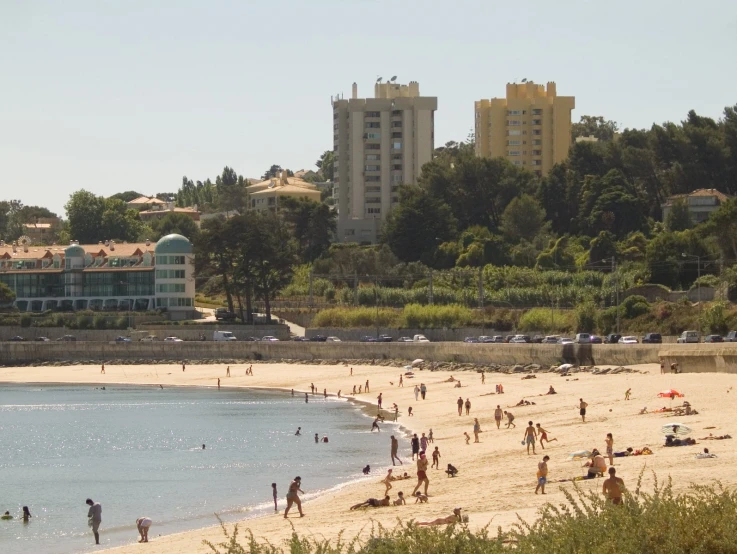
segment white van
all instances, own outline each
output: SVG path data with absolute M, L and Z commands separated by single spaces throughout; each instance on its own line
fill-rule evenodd
M 237 340 L 233 333 L 229 331 L 214 331 L 213 336 L 213 341 L 235 341 Z
M 575 343 L 580 344 L 590 344 L 591 342 L 591 335 L 588 333 L 578 333 L 575 338 Z
M 677 340 L 677 343 L 700 343 L 700 335 L 697 331 L 693 330 L 689 330 L 683 332 Z

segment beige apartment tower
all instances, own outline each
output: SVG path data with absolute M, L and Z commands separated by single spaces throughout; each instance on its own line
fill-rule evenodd
M 506 157 L 515 165 L 524 167 L 540 175 L 544 175 L 557 163 L 566 159 L 571 143 L 571 113 L 575 106 L 575 98 L 571 96 L 558 96 L 555 82 L 548 82 L 547 87 L 530 82 L 507 84 L 505 98 L 495 98 L 475 102 L 475 147 L 477 156 L 494 157 Z
M 392 82 L 376 82 L 374 89 L 374 98 L 358 98 L 357 84 L 353 83 L 351 99 L 332 98 L 333 116 L 335 167 L 334 172 L 334 197 L 338 212 L 338 241 L 343 242 L 376 243 L 382 223 L 398 200 L 398 186 L 404 184 L 415 184 L 423 165 L 431 160 L 434 146 L 434 113 L 437 108 L 437 97 L 420 97 L 419 83 L 415 82 L 403 85 Z

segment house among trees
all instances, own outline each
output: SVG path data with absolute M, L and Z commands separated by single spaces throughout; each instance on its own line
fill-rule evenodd
M 302 179 L 295 176 L 289 177 L 285 169 L 277 176 L 247 187 L 250 208 L 258 211 L 269 210 L 274 211 L 278 210 L 279 202 L 279 198 L 290 197 L 297 199 L 301 198 L 319 203 L 321 200 L 321 193 L 317 186 Z
M 31 239 L 31 244 L 39 244 L 46 243 L 53 240 L 52 237 L 56 234 L 61 223 L 61 220 L 57 217 L 53 217 L 49 218 L 38 218 L 33 222 L 22 223 L 23 235 Z
M 155 197 L 140 196 L 127 202 L 127 207 L 131 209 L 142 210 L 148 210 L 153 208 L 157 206 L 162 206 L 166 204 L 166 202 Z
M 707 220 L 710 214 L 718 209 L 720 205 L 730 198 L 713 187 L 712 189 L 698 189 L 691 193 L 670 196 L 662 206 L 663 216 L 663 221 L 667 221 L 670 214 L 674 206 L 680 203 L 686 206 L 691 220 L 693 224 L 698 224 Z
M 172 213 L 179 213 L 188 216 L 200 227 L 200 212 L 197 206 L 189 207 L 176 207 L 174 202 L 163 202 L 160 204 L 154 204 L 151 209 L 145 210 L 138 213 L 142 221 L 149 224 L 152 220 L 161 219 Z

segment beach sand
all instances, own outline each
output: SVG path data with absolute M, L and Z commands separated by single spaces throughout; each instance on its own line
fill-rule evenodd
M 406 506 L 348 512 L 349 507 L 370 497 L 383 498 L 385 467 L 372 468 L 372 480 L 357 483 L 302 503 L 306 517 L 283 520 L 284 494 L 289 483 L 279 483 L 281 513 L 242 522 L 241 530 L 250 529 L 256 537 L 277 544 L 293 531 L 318 538 L 352 537 L 361 532 L 367 537 L 374 521 L 392 527 L 399 519 L 420 521 L 448 515 L 455 506 L 463 507 L 473 529 L 490 524 L 509 528 L 519 516 L 531 521 L 545 501 L 556 504 L 566 501 L 561 491 L 574 488 L 571 482 L 557 483 L 553 481 L 583 475 L 582 463 L 568 460 L 570 452 L 597 448 L 604 454 L 606 433 L 614 433 L 614 451 L 649 446 L 655 455 L 614 459 L 618 475 L 632 489 L 644 467 L 644 490 L 652 490 L 654 471 L 661 483 L 671 476 L 675 490 L 685 490 L 691 484 L 706 484 L 718 480 L 730 487 L 737 483 L 734 471 L 736 440 L 700 441 L 694 446 L 663 448 L 662 424 L 679 421 L 694 429 L 693 437 L 728 434 L 737 436 L 737 423 L 734 419 L 737 375 L 701 374 L 661 375 L 657 364 L 636 367 L 644 373 L 608 375 L 574 374 L 568 377 L 540 373 L 536 379 L 522 379 L 522 375 L 487 374 L 484 386 L 479 373 L 415 371 L 415 378 L 405 378 L 404 388 L 397 388 L 401 369 L 375 366 L 354 366 L 352 378 L 347 365 L 253 364 L 254 377 L 245 376 L 246 365 L 231 366 L 232 377 L 225 378 L 226 365 L 187 365 L 185 373 L 180 366 L 106 366 L 106 375 L 101 375 L 99 366 L 0 368 L 0 382 L 179 385 L 216 387 L 219 376 L 223 387 L 261 387 L 309 390 L 310 382 L 334 395 L 340 388 L 344 396 L 369 378 L 371 393 L 358 395 L 355 399 L 376 406 L 376 398 L 381 391 L 385 410 L 395 402 L 400 406 L 400 424 L 419 435 L 432 428 L 437 447 L 441 453 L 441 470 L 430 469 L 429 503 L 416 505 L 410 497 Z M 145 551 L 150 554 L 203 553 L 211 551 L 201 541 L 222 542 L 222 531 L 216 526 L 159 537 L 154 523 L 148 545 L 135 544 L 108 550 L 119 554 Z M 645 405 L 649 410 L 681 404 L 682 400 L 658 399 L 657 392 L 671 388 L 681 391 L 699 414 L 675 418 L 661 413 L 637 414 Z M 521 444 L 528 419 L 541 424 L 557 441 L 529 456 Z M 547 495 L 534 495 L 537 464 L 545 453 L 550 456 Z M 516 428 L 497 430 L 492 413 L 497 404 L 515 414 Z M 393 483 L 392 501 L 400 489 L 408 498 L 416 482 L 416 478 Z M 471 415 L 458 417 L 456 401 L 459 395 L 472 401 Z M 423 381 L 428 386 L 427 399 L 415 401 L 413 387 Z M 583 490 L 601 491 L 602 479 L 577 482 Z M 405 459 L 394 471 L 415 475 L 415 464 Z M 473 417 L 479 417 L 482 431 L 478 445 L 473 443 Z M 582 424 L 578 408 L 579 397 L 588 402 L 587 422 Z M 693 456 L 707 446 L 719 458 L 698 460 Z M 263 475 L 264 503 L 271 499 L 270 476 Z M 460 470 L 457 478 L 448 478 L 442 471 L 450 462 Z M 310 472 L 302 472 L 304 492 L 310 493 Z M 390 465 L 389 427 L 381 432 L 386 434 L 386 463 Z M 524 397 L 537 405 L 510 408 Z M 463 383 L 460 390 L 446 380 L 452 375 Z M 493 395 L 497 382 L 504 386 L 505 395 Z M 400 438 L 400 449 L 406 451 L 409 443 L 407 436 Z M 559 394 L 543 396 L 551 383 Z M 623 393 L 632 387 L 632 399 L 625 402 Z M 471 445 L 465 445 L 464 430 L 472 436 Z M 412 406 L 414 417 L 407 417 L 407 407 Z

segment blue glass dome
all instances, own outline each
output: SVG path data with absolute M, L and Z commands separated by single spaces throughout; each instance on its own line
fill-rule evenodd
M 66 257 L 85 257 L 85 249 L 78 245 L 73 245 L 68 247 L 64 251 Z
M 191 242 L 184 236 L 177 234 L 170 234 L 160 239 L 155 246 L 155 254 L 191 254 L 193 250 Z

